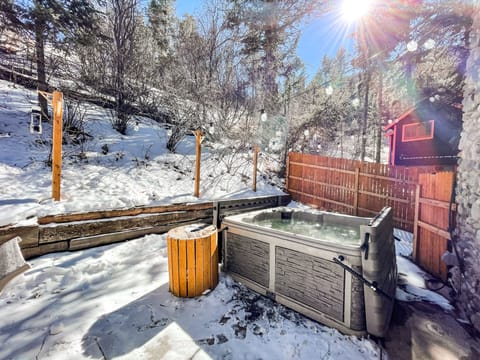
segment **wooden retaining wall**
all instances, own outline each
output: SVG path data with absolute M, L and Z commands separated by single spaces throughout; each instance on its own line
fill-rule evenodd
M 76 250 L 128 240 L 150 234 L 162 234 L 175 227 L 198 222 L 212 223 L 220 225 L 221 218 L 232 212 L 243 212 L 276 206 L 288 203 L 291 198 L 287 195 L 222 201 L 149 207 L 139 207 L 128 209 L 46 216 L 38 219 L 38 224 L 29 226 L 8 226 L 0 228 L 0 245 L 16 236 L 20 236 L 23 240 L 20 244 L 23 255 L 27 259 L 53 252 Z

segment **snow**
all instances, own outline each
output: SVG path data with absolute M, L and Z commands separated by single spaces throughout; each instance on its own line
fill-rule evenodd
M 428 289 L 425 283 L 433 277 L 421 269 L 411 261 L 413 234 L 395 229 L 395 234 L 400 240 L 396 240 L 397 267 L 398 269 L 398 284 L 396 292 L 396 299 L 403 301 L 425 301 L 439 306 L 445 311 L 453 311 L 454 307 L 450 304 L 448 300 L 441 295 Z
M 254 359 L 374 359 L 387 357 L 381 348 L 368 339 L 342 335 L 337 330 L 323 326 L 303 316 L 249 290 L 221 272 L 217 288 L 195 299 L 179 299 L 168 292 L 168 271 L 166 235 L 149 235 L 122 243 L 73 252 L 55 253 L 30 260 L 31 269 L 11 281 L 0 294 L 0 359 L 162 358 L 173 359 Z M 0 225 L 36 223 L 36 216 L 73 212 L 126 208 L 134 206 L 203 201 L 224 198 L 244 197 L 282 193 L 263 177 L 257 184 L 257 194 L 251 191 L 251 153 L 231 153 L 215 144 L 205 144 L 202 153 L 202 178 L 200 199 L 193 197 L 193 170 L 194 166 L 193 137 L 187 136 L 177 148 L 177 154 L 169 153 L 165 148 L 169 130 L 148 119 L 141 118 L 136 132 L 131 128 L 125 137 L 113 131 L 104 111 L 95 107 L 88 108 L 85 130 L 95 137 L 83 145 L 65 144 L 62 172 L 62 198 L 60 202 L 51 201 L 51 169 L 45 165 L 50 149 L 50 126 L 45 123 L 43 135 L 29 134 L 30 111 L 35 99 L 35 93 L 0 80 Z M 406 258 L 411 250 L 411 241 L 407 236 L 396 242 L 399 273 L 398 299 L 404 301 L 427 301 L 439 304 L 448 312 L 451 308 L 446 300 L 425 288 L 426 275 Z M 260 169 L 266 171 L 272 165 L 266 157 L 260 157 Z M 81 151 L 86 156 L 83 161 L 79 156 Z M 292 208 L 302 204 L 291 203 Z
M 63 358 L 115 358 L 136 359 L 163 354 L 166 359 L 184 359 L 192 357 L 202 359 L 219 358 L 246 359 L 255 358 L 286 359 L 339 358 L 372 359 L 380 357 L 380 348 L 370 340 L 342 335 L 336 330 L 323 326 L 247 289 L 222 273 L 217 288 L 203 296 L 193 299 L 176 298 L 168 290 L 168 272 L 166 235 L 149 235 L 133 241 L 75 252 L 46 255 L 30 261 L 32 269 L 13 280 L 0 295 L 0 355 L 1 359 L 22 358 L 58 359 Z

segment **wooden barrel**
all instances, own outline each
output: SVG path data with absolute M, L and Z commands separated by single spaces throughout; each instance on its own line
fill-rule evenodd
M 217 232 L 215 226 L 201 223 L 174 228 L 167 233 L 169 277 L 169 291 L 176 296 L 183 297 L 194 297 L 200 295 L 209 289 L 213 290 L 218 283 L 218 265 Z

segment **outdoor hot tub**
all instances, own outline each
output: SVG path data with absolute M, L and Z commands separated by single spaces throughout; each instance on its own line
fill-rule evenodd
M 358 217 L 327 212 L 281 207 L 225 217 L 221 225 L 226 227 L 225 242 L 224 271 L 253 290 L 270 297 L 278 302 L 326 325 L 337 328 L 344 333 L 358 335 L 370 334 L 379 337 L 386 335 L 393 310 L 397 273 L 393 234 L 393 221 L 391 208 L 385 208 L 373 218 Z

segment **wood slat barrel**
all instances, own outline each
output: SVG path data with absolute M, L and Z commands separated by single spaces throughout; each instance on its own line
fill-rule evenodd
M 218 265 L 217 232 L 215 226 L 202 223 L 178 227 L 169 231 L 167 235 L 169 278 L 169 289 L 172 294 L 179 297 L 195 297 L 200 295 L 209 289 L 213 290 L 218 283 Z

